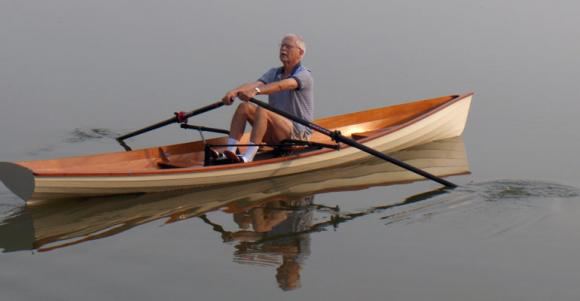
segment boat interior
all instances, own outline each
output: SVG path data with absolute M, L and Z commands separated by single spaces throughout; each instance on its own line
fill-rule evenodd
M 154 147 L 136 150 L 48 160 L 28 161 L 17 163 L 31 169 L 36 175 L 81 174 L 94 174 L 96 170 L 100 174 L 137 173 L 141 172 L 148 173 L 165 169 L 195 169 L 229 162 L 214 162 L 208 161 L 207 148 L 210 147 L 220 152 L 226 149 L 227 136 L 214 138 L 178 144 Z M 461 98 L 459 94 L 401 104 L 392 106 L 318 119 L 314 123 L 332 131 L 340 131 L 342 135 L 363 142 L 393 132 L 434 112 Z M 293 141 L 276 146 L 262 146 L 254 161 L 263 161 L 295 154 L 330 151 L 338 146 L 331 138 L 315 131 L 308 142 Z M 248 143 L 249 132 L 242 137 L 240 144 Z M 244 152 L 245 146 L 240 146 L 240 150 Z

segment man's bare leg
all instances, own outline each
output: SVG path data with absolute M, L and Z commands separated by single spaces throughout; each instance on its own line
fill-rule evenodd
M 236 153 L 237 147 L 233 145 L 238 144 L 245 130 L 246 122 L 253 124 L 254 122 L 254 117 L 256 113 L 256 106 L 250 104 L 246 102 L 242 102 L 237 108 L 232 119 L 230 126 L 230 133 L 227 145 L 232 145 L 227 147 L 227 150 Z
M 243 103 L 238 106 L 231 123 L 230 130 L 230 138 L 227 144 L 237 144 L 244 133 L 246 121 L 252 125 L 252 131 L 250 137 L 250 144 L 258 144 L 264 141 L 271 143 L 277 143 L 283 140 L 291 137 L 292 127 L 292 123 L 287 119 L 277 114 L 255 106 L 248 103 Z M 249 146 L 243 156 L 246 162 L 252 161 L 258 149 L 258 146 Z M 229 146 L 228 151 L 235 154 L 236 146 Z
M 237 140 L 241 139 L 242 136 L 245 130 L 246 122 L 253 124 L 257 109 L 256 106 L 246 102 L 242 102 L 237 108 L 232 119 L 230 126 L 230 137 L 231 137 Z
M 257 108 L 250 138 L 250 140 L 256 143 L 260 143 L 264 140 L 269 143 L 277 143 L 283 140 L 291 137 L 292 129 L 292 123 L 284 117 L 262 108 Z
M 252 131 L 250 137 L 250 144 L 258 144 L 264 141 L 273 144 L 285 139 L 290 138 L 292 129 L 292 123 L 284 117 L 272 112 L 266 110 L 262 108 L 257 108 L 254 120 Z M 253 159 L 258 150 L 259 146 L 249 146 L 243 155 L 243 158 L 245 162 L 253 161 Z

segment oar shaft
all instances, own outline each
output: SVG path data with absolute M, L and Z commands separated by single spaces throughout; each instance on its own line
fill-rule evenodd
M 173 123 L 177 123 L 179 121 L 177 116 L 165 120 L 157 123 L 141 129 L 135 131 L 124 135 L 117 138 L 116 139 L 126 150 L 128 146 L 122 142 L 123 140 L 145 133 L 162 127 Z M 194 110 L 184 115 L 185 119 L 201 114 L 220 107 L 224 105 L 220 100 L 219 102 L 213 103 L 204 107 Z
M 352 146 L 372 155 L 373 155 L 398 166 L 420 175 L 426 178 L 430 179 L 443 185 L 450 188 L 454 188 L 458 186 L 450 182 L 441 178 L 431 174 L 423 170 L 408 164 L 407 163 L 386 155 L 374 149 L 368 147 L 363 144 L 357 142 L 342 135 L 338 135 L 337 138 L 338 142 L 342 142 L 348 145 Z
M 127 139 L 147 132 L 157 129 L 170 124 L 177 122 L 177 117 L 173 117 L 168 119 L 149 126 L 135 131 L 124 135 L 117 138 L 118 141 Z
M 288 113 L 275 108 L 263 102 L 253 98 L 252 97 L 249 101 L 268 110 L 278 114 L 330 137 L 336 141 L 341 142 L 382 159 L 403 168 L 439 183 L 450 188 L 455 188 L 457 185 L 415 167 L 406 163 L 386 155 L 374 149 L 373 149 L 344 136 L 338 132 L 334 132 L 308 121 Z

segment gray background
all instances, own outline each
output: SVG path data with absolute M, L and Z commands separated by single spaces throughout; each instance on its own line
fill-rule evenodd
M 7 300 L 139 299 L 182 298 L 210 300 L 314 299 L 475 300 L 578 300 L 580 274 L 578 232 L 580 209 L 575 187 L 564 193 L 549 193 L 552 183 L 580 187 L 577 154 L 580 145 L 578 132 L 580 47 L 577 1 L 455 1 L 294 1 L 282 3 L 269 1 L 142 1 L 1 0 L 0 9 L 0 161 L 37 159 L 120 149 L 111 139 L 91 139 L 75 144 L 75 129 L 86 132 L 97 128 L 120 134 L 166 118 L 178 110 L 189 110 L 214 102 L 232 87 L 260 76 L 268 68 L 277 64 L 278 41 L 287 32 L 303 34 L 307 44 L 305 63 L 315 76 L 316 116 L 320 117 L 423 98 L 472 91 L 476 92 L 465 136 L 472 175 L 452 179 L 461 184 L 476 185 L 465 207 L 426 212 L 437 217 L 387 226 L 374 214 L 342 226 L 339 230 L 311 234 L 312 254 L 302 269 L 302 289 L 283 293 L 275 284 L 273 269 L 232 263 L 232 246 L 221 242 L 218 236 L 196 218 L 161 228 L 161 223 L 151 223 L 109 238 L 47 253 L 23 252 L 0 254 L 0 294 Z M 315 201 L 354 210 L 431 189 L 437 185 L 425 182 L 415 184 L 317 196 Z M 172 127 L 129 141 L 136 147 L 188 140 L 192 135 Z M 523 181 L 528 198 L 485 197 L 502 178 Z M 198 124 L 227 127 L 233 106 L 195 118 Z M 0 185 L 3 215 L 7 216 L 20 208 L 15 198 Z M 231 222 L 231 217 L 217 211 L 214 218 Z

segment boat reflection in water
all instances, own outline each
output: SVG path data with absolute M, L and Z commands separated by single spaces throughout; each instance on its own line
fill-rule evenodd
M 277 278 L 281 288 L 290 289 L 299 286 L 299 267 L 310 252 L 309 234 L 365 214 L 407 204 L 418 199 L 412 197 L 398 204 L 372 208 L 356 213 L 342 213 L 337 209 L 314 204 L 314 195 L 321 192 L 355 190 L 374 186 L 423 180 L 419 176 L 378 159 L 370 158 L 350 164 L 312 172 L 209 189 L 156 194 L 74 200 L 26 206 L 7 216 L 0 218 L 0 247 L 5 253 L 23 250 L 48 251 L 114 235 L 154 220 L 165 219 L 165 224 L 195 217 L 201 218 L 221 234 L 225 242 L 236 242 L 235 262 L 277 266 Z M 458 137 L 434 142 L 401 151 L 390 155 L 437 176 L 468 174 L 469 169 L 462 139 Z M 221 226 L 212 222 L 205 214 L 220 209 L 231 215 L 239 229 L 227 231 Z M 313 224 L 313 215 L 317 212 L 326 212 L 328 219 Z

